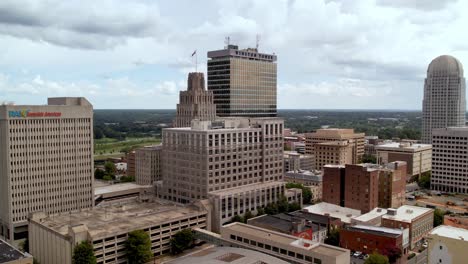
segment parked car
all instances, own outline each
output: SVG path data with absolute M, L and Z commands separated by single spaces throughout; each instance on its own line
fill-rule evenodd
M 429 247 L 428 246 L 428 242 L 426 242 L 428 241 L 424 242 L 422 246 L 425 248 Z

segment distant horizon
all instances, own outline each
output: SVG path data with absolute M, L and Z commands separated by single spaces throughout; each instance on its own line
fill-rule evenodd
M 422 109 L 342 109 L 338 108 L 334 109 L 307 109 L 303 108 L 305 109 L 296 108 L 298 109 L 288 108 L 281 108 L 283 109 L 278 109 L 278 111 L 290 110 L 301 111 L 360 111 L 358 112 L 365 111 L 372 111 L 393 112 L 402 111 L 413 112 L 422 112 Z M 142 110 L 140 111 L 147 110 L 167 110 L 176 111 L 176 109 L 174 108 L 139 108 L 141 109 L 133 108 L 94 108 L 94 110 Z

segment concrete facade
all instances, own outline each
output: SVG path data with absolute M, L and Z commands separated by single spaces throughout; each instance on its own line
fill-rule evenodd
M 94 174 L 93 151 L 93 106 L 84 98 L 49 98 L 47 105 L 38 106 L 26 105 L 0 105 L 0 236 L 10 241 L 23 238 L 27 235 L 28 217 L 31 212 L 40 211 L 52 213 L 68 212 L 93 207 L 94 202 L 93 187 Z
M 149 146 L 141 148 L 135 150 L 135 180 L 137 184 L 144 185 L 153 185 L 154 182 L 162 180 L 162 145 L 156 145 L 154 146 Z
M 187 203 L 196 199 L 204 199 L 208 197 L 207 193 L 257 183 L 265 183 L 283 180 L 283 120 L 278 118 L 228 118 L 216 122 L 206 121 L 194 121 L 190 128 L 173 128 L 163 129 L 163 185 L 158 195 L 163 198 L 183 203 Z
M 427 76 L 425 80 L 424 87 L 422 127 L 422 142 L 428 144 L 432 144 L 432 130 L 436 128 L 457 127 L 465 126 L 466 104 L 466 88 L 463 67 L 459 60 L 449 55 L 443 55 L 434 59 L 429 65 L 427 71 Z
M 297 170 L 311 171 L 314 163 L 313 156 L 309 155 L 300 154 L 300 153 L 293 151 L 285 151 L 284 154 L 284 171 L 299 171 Z
M 453 263 L 466 263 L 468 259 L 468 230 L 466 229 L 453 227 L 449 226 L 442 225 L 433 229 L 430 233 L 428 237 L 428 264 Z
M 324 165 L 337 165 L 354 164 L 353 153 L 353 146 L 346 140 L 342 140 L 340 141 L 336 141 L 324 142 L 315 144 L 313 155 L 314 159 L 314 169 L 319 170 L 323 170 Z
M 365 133 L 355 133 L 353 129 L 343 129 L 329 128 L 327 129 L 318 129 L 315 133 L 306 133 L 306 146 L 305 153 L 311 155 L 315 155 L 315 150 L 316 144 L 321 143 L 336 141 L 343 142 L 347 142 L 347 144 L 351 149 L 351 160 L 346 159 L 340 163 L 333 163 L 336 164 L 344 164 L 348 163 L 353 164 L 359 163 L 364 153 L 365 137 Z M 335 152 L 327 152 L 323 154 L 336 155 L 336 149 L 340 146 L 335 146 Z M 314 169 L 323 169 L 318 164 L 314 164 Z M 342 146 L 341 151 L 347 153 Z M 338 157 L 333 157 L 337 160 L 338 160 Z M 345 143 L 341 143 L 342 145 L 346 145 Z
M 217 115 L 221 117 L 233 116 L 256 117 L 276 117 L 277 113 L 277 72 L 276 55 L 270 54 L 259 53 L 257 49 L 251 49 L 251 48 L 239 50 L 237 45 L 228 45 L 225 49 L 208 52 L 207 72 L 208 76 L 208 90 L 213 92 Z
M 432 134 L 433 136 L 433 155 L 432 164 L 431 189 L 444 192 L 461 193 L 468 194 L 468 172 L 467 168 L 468 164 L 468 153 L 467 149 L 468 141 L 468 127 L 461 128 L 454 128 L 434 129 Z
M 30 220 L 30 227 L 29 240 L 31 252 L 40 263 L 57 264 L 72 264 L 72 253 L 75 245 L 83 241 L 89 241 L 93 246 L 95 255 L 98 263 L 127 263 L 125 244 L 129 232 L 136 230 L 143 230 L 149 234 L 151 241 L 151 252 L 156 256 L 169 253 L 170 249 L 170 239 L 177 232 L 186 228 L 195 228 L 210 229 L 211 222 L 205 201 L 200 201 L 192 205 L 182 206 L 163 201 L 141 202 L 130 201 L 125 203 L 113 204 L 107 206 L 70 214 L 50 215 L 43 213 L 34 213 Z
M 422 173 L 431 171 L 432 167 L 431 165 L 432 157 L 432 145 L 428 144 L 414 144 L 407 142 L 403 142 L 399 143 L 395 142 L 374 146 L 377 154 L 377 162 L 384 165 L 390 162 L 399 161 L 405 161 L 407 164 L 407 174 L 409 179 L 413 176 L 420 176 Z
M 176 117 L 173 123 L 173 127 L 191 127 L 191 120 L 210 120 L 214 121 L 216 118 L 216 106 L 214 102 L 213 92 L 205 90 L 205 81 L 203 73 L 197 72 L 190 72 L 188 78 L 187 91 L 181 91 L 179 95 L 179 103 L 177 106 Z

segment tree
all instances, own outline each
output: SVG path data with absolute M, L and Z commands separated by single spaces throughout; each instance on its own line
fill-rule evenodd
M 136 230 L 128 233 L 128 238 L 125 244 L 128 263 L 133 264 L 142 264 L 148 262 L 153 256 L 151 249 L 151 242 L 150 238 L 148 234 L 142 230 Z
M 422 188 L 428 189 L 430 188 L 431 172 L 429 171 L 430 172 L 425 172 L 422 174 L 421 175 L 418 181 L 418 186 Z
M 389 260 L 387 256 L 382 255 L 375 252 L 374 253 L 369 255 L 369 258 L 366 259 L 364 263 L 365 264 L 389 264 Z
M 293 188 L 297 188 L 302 190 L 303 203 L 306 204 L 310 203 L 310 202 L 312 198 L 312 193 L 309 187 L 304 186 L 303 184 L 297 183 L 287 183 L 286 186 L 287 189 Z
M 105 174 L 109 176 L 114 177 L 116 172 L 116 167 L 114 163 L 109 161 L 106 161 L 104 166 L 105 168 Z
M 244 222 L 244 218 L 241 216 L 236 214 L 236 216 L 235 214 L 231 220 L 233 222 L 239 222 L 243 223 Z
M 331 228 L 329 232 L 326 239 L 324 240 L 325 244 L 327 244 L 335 246 L 339 246 L 340 242 L 340 232 L 339 228 Z
M 173 254 L 177 254 L 181 253 L 186 249 L 190 248 L 193 244 L 195 237 L 194 233 L 189 229 L 185 229 L 178 232 L 172 237 L 170 241 L 171 247 L 171 253 Z
M 29 241 L 28 236 L 24 241 L 20 243 L 20 248 L 21 248 L 23 252 L 28 252 L 29 254 Z
M 250 210 L 247 210 L 245 214 L 244 215 L 244 222 L 247 223 L 247 220 L 253 218 L 254 216 Z
M 401 257 L 402 253 L 401 249 L 392 245 L 384 248 L 381 253 L 386 256 L 388 257 L 390 263 L 394 263 Z
M 278 212 L 281 213 L 288 212 L 289 206 L 289 204 L 287 198 L 285 196 L 281 196 L 277 203 Z
M 443 224 L 445 212 L 443 210 L 436 208 L 434 211 L 434 215 L 433 226 L 436 227 L 442 224 Z
M 135 181 L 135 177 L 133 176 L 123 176 L 120 178 L 120 182 L 133 182 Z
M 296 211 L 301 209 L 301 207 L 299 203 L 298 202 L 294 202 L 290 204 L 289 205 L 288 211 L 291 212 Z
M 97 168 L 95 171 L 94 175 L 95 179 L 103 179 L 106 173 L 101 169 Z
M 107 181 L 111 181 L 112 179 L 112 177 L 108 175 L 105 175 L 103 178 L 103 180 Z
M 270 203 L 265 207 L 264 211 L 266 214 L 271 215 L 278 214 L 278 207 L 276 203 Z
M 259 216 L 265 214 L 264 209 L 262 207 L 258 207 L 257 210 L 257 216 Z
M 102 131 L 99 127 L 95 127 L 94 130 L 94 138 L 96 139 L 100 139 L 104 137 L 104 135 Z
M 75 246 L 72 259 L 73 264 L 96 264 L 96 258 L 94 254 L 94 250 L 93 247 L 89 241 L 82 241 L 82 242 Z
M 376 157 L 372 155 L 364 154 L 361 159 L 361 163 L 371 163 L 376 164 L 377 162 Z

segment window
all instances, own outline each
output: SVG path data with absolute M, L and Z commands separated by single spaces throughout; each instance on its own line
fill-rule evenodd
M 322 264 L 322 263 L 321 259 L 315 258 L 314 259 L 314 264 Z

